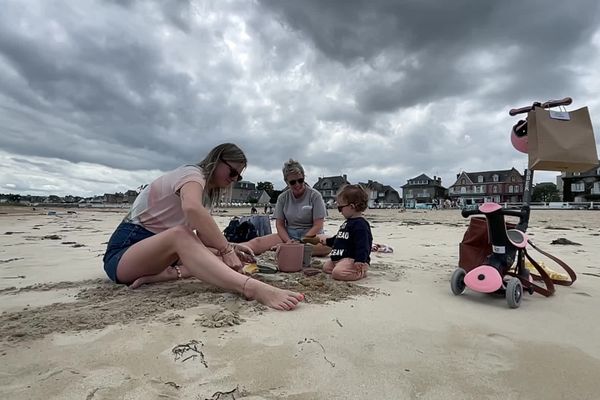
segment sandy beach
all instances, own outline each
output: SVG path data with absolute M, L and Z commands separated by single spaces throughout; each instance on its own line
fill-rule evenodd
M 579 275 L 573 287 L 557 287 L 556 296 L 526 295 L 520 308 L 509 309 L 504 298 L 467 291 L 462 297 L 452 295 L 448 279 L 458 263 L 458 244 L 468 223 L 457 210 L 423 211 L 367 210 L 375 241 L 394 247 L 394 254 L 373 253 L 368 278 L 355 284 L 335 282 L 323 273 L 309 277 L 300 273 L 264 275 L 259 278 L 306 294 L 306 301 L 294 312 L 278 312 L 191 279 L 145 286 L 135 290 L 111 283 L 103 272 L 101 260 L 108 238 L 126 211 L 12 208 L 1 207 L 0 218 L 0 399 L 233 399 L 600 399 L 600 325 L 597 320 L 600 295 L 600 211 L 532 211 L 529 233 L 537 245 L 567 262 Z M 336 210 L 331 210 L 325 231 L 332 235 L 342 221 Z M 232 216 L 250 213 L 239 209 L 215 216 L 223 229 Z M 566 238 L 581 245 L 551 245 L 557 238 Z M 552 262 L 534 253 L 537 259 L 556 269 Z M 260 259 L 272 263 L 272 253 Z M 317 267 L 324 259 L 313 259 Z

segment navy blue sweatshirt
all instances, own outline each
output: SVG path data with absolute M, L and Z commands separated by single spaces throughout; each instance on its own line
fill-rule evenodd
M 343 258 L 351 258 L 358 262 L 370 263 L 370 254 L 373 240 L 372 235 L 368 221 L 362 217 L 347 219 L 340 227 L 338 232 L 335 236 L 326 239 L 326 245 L 332 247 L 330 255 L 332 261 L 337 261 Z

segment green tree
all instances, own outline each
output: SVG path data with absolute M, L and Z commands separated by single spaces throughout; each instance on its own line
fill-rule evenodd
M 557 186 L 553 183 L 549 182 L 537 183 L 539 184 L 534 185 L 532 193 L 532 202 L 545 202 L 560 201 L 560 195 Z
M 256 187 L 258 191 L 259 190 L 265 190 L 269 196 L 272 196 L 274 189 L 273 184 L 270 182 L 266 181 L 264 182 L 258 182 Z

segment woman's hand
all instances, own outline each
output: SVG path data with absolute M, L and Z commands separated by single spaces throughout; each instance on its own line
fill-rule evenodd
M 245 245 L 239 244 L 233 244 L 234 250 L 236 254 L 241 261 L 245 263 L 252 263 L 256 262 L 255 255 L 252 249 L 249 247 Z
M 314 245 L 321 244 L 322 242 L 321 238 L 315 235 L 306 235 L 300 240 L 304 243 L 306 243 Z
M 224 263 L 233 269 L 237 271 L 241 270 L 243 268 L 243 264 L 242 262 L 238 256 L 235 251 L 231 251 L 231 252 L 224 254 L 221 256 Z

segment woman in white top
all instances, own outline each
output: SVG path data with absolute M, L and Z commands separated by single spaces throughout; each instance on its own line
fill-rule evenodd
M 216 147 L 198 164 L 181 167 L 156 179 L 142 191 L 134 203 L 129 213 L 110 238 L 104 258 L 104 267 L 108 276 L 117 283 L 129 284 L 134 288 L 143 284 L 193 276 L 223 289 L 239 293 L 273 308 L 284 310 L 293 309 L 303 298 L 302 294 L 280 289 L 251 278 L 237 272 L 243 265 L 240 257 L 244 258 L 246 254 L 253 256 L 251 249 L 243 245 L 234 245 L 228 242 L 205 206 L 215 200 L 220 188 L 228 187 L 234 180 L 241 180 L 241 173 L 248 163 L 240 147 L 227 143 Z

